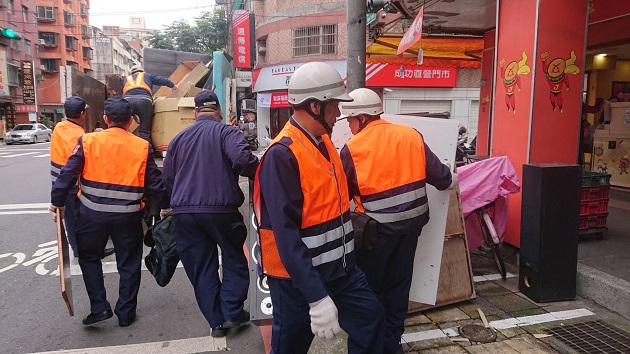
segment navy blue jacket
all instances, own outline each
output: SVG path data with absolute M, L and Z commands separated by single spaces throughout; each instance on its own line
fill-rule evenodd
M 58 207 L 65 206 L 66 198 L 68 194 L 75 186 L 79 177 L 83 170 L 85 162 L 85 157 L 82 142 L 82 137 L 79 137 L 74 153 L 69 158 L 66 164 L 62 168 L 58 177 L 52 187 L 51 194 L 51 204 Z M 155 162 L 153 155 L 153 149 L 149 143 L 148 156 L 146 165 L 145 180 L 145 193 L 150 192 L 155 199 L 159 201 L 164 197 L 164 189 L 160 171 Z M 113 213 L 99 212 L 88 208 L 80 203 L 79 211 L 81 215 L 92 221 L 103 222 L 123 222 L 132 216 L 136 215 L 136 213 Z M 112 127 L 111 129 L 124 129 L 117 127 Z
M 170 204 L 174 214 L 193 213 L 226 213 L 237 212 L 244 201 L 244 195 L 238 184 L 239 175 L 253 178 L 259 163 L 258 158 L 252 154 L 250 147 L 241 131 L 231 126 L 224 124 L 212 116 L 198 116 L 195 123 L 178 134 L 169 144 L 163 167 L 163 175 L 166 191 L 170 199 Z
M 144 73 L 144 80 L 147 85 L 153 89 L 153 85 L 160 86 L 166 86 L 172 89 L 175 85 L 173 82 L 166 78 L 160 76 Z M 142 88 L 136 88 L 128 91 L 124 96 L 139 96 L 137 95 L 145 96 L 152 99 L 152 94 Z M 135 80 L 138 74 L 137 73 L 131 76 Z M 126 82 L 126 76 L 123 82 L 123 86 Z

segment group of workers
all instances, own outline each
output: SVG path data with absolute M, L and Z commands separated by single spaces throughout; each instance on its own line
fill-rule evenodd
M 91 312 L 82 322 L 87 325 L 113 316 L 106 298 L 100 260 L 108 235 L 114 243 L 120 279 L 119 297 L 115 311 L 122 327 L 134 321 L 140 277 L 142 196 L 149 191 L 159 201 L 163 216 L 173 213 L 178 253 L 193 287 L 199 308 L 210 325 L 212 337 L 225 336 L 227 331 L 249 321 L 250 315 L 243 307 L 249 284 L 248 262 L 242 249 L 248 232 L 239 209 L 245 198 L 238 184 L 239 175 L 254 178 L 253 204 L 258 226 L 261 266 L 268 279 L 273 306 L 272 353 L 307 353 L 314 336 L 332 339 L 343 329 L 348 335 L 348 353 L 402 353 L 401 343 L 418 238 L 429 217 L 426 183 L 440 190 L 456 187 L 457 177 L 427 146 L 418 130 L 381 120 L 382 100 L 370 89 L 358 89 L 347 95 L 341 75 L 327 63 L 311 62 L 296 69 L 289 82 L 288 99 L 293 108 L 293 116 L 269 146 L 259 162 L 241 133 L 223 122 L 222 111 L 215 93 L 207 90 L 195 95 L 195 123 L 178 134 L 169 144 L 162 173 L 156 168 L 150 144 L 128 132 L 134 111 L 127 99 L 111 98 L 105 102 L 105 120 L 109 128 L 101 132 L 85 134 L 78 141 L 66 163 L 57 162 L 58 176 L 52 187 L 51 212 L 64 209 L 78 179 L 79 203 L 76 233 L 79 260 L 91 305 Z M 373 247 L 355 246 L 350 204 L 353 199 L 359 211 L 379 223 L 378 236 Z M 340 118 L 347 120 L 353 136 L 338 154 L 329 137 L 335 124 Z M 217 246 L 221 247 L 223 276 L 220 280 Z

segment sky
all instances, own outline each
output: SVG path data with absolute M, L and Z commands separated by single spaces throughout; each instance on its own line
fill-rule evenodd
M 90 0 L 90 25 L 96 26 L 101 28 L 105 25 L 111 25 L 123 27 L 129 27 L 129 16 L 139 16 L 144 17 L 147 28 L 160 30 L 165 26 L 169 25 L 181 19 L 186 19 L 192 24 L 194 18 L 204 11 L 211 11 L 215 4 L 215 0 L 181 0 L 173 1 L 151 0 Z

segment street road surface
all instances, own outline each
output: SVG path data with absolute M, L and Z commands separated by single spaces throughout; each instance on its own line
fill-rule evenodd
M 69 316 L 60 292 L 60 285 L 57 268 L 58 260 L 54 222 L 47 210 L 50 200 L 49 143 L 7 146 L 0 142 L 0 353 L 30 353 L 80 349 L 80 353 L 167 353 L 217 352 L 229 348 L 231 353 L 263 353 L 264 349 L 260 329 L 252 324 L 242 326 L 237 333 L 230 332 L 226 338 L 213 340 L 210 336 L 210 329 L 197 306 L 192 288 L 183 269 L 178 268 L 170 284 L 163 288 L 159 287 L 149 272 L 143 270 L 138 302 L 137 321 L 127 328 L 120 328 L 116 317 L 91 326 L 83 326 L 80 320 L 89 313 L 89 303 L 76 258 L 72 260 L 72 283 L 75 317 Z M 104 259 L 105 281 L 109 300 L 113 307 L 117 299 L 118 283 L 114 255 Z

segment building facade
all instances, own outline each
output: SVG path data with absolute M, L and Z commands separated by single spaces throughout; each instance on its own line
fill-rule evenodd
M 37 0 L 38 41 L 40 50 L 41 70 L 44 78 L 38 90 L 42 98 L 41 103 L 41 115 L 46 116 L 55 121 L 59 121 L 63 116 L 63 104 L 61 94 L 61 85 L 66 78 L 60 76 L 60 68 L 68 65 L 88 75 L 92 76 L 92 67 L 93 49 L 90 43 L 91 32 L 89 24 L 89 0 Z
M 96 27 L 91 26 L 92 34 L 91 44 L 94 49 L 94 57 L 92 63 L 92 67 L 94 71 L 93 77 L 102 82 L 106 83 L 105 79 L 106 75 L 117 75 L 124 76 L 130 74 L 130 70 L 133 65 L 141 63 L 141 55 L 137 50 L 124 40 L 113 36 L 107 36 L 103 31 Z
M 36 0 L 1 0 L 0 5 L 0 28 L 7 29 L 6 36 L 0 36 L 0 118 L 0 137 L 4 137 L 4 132 L 11 129 L 15 124 L 26 123 L 37 120 L 37 100 L 35 87 L 42 84 L 36 80 L 39 76 L 39 60 L 37 54 L 37 43 Z M 12 36 L 16 38 L 7 38 Z

